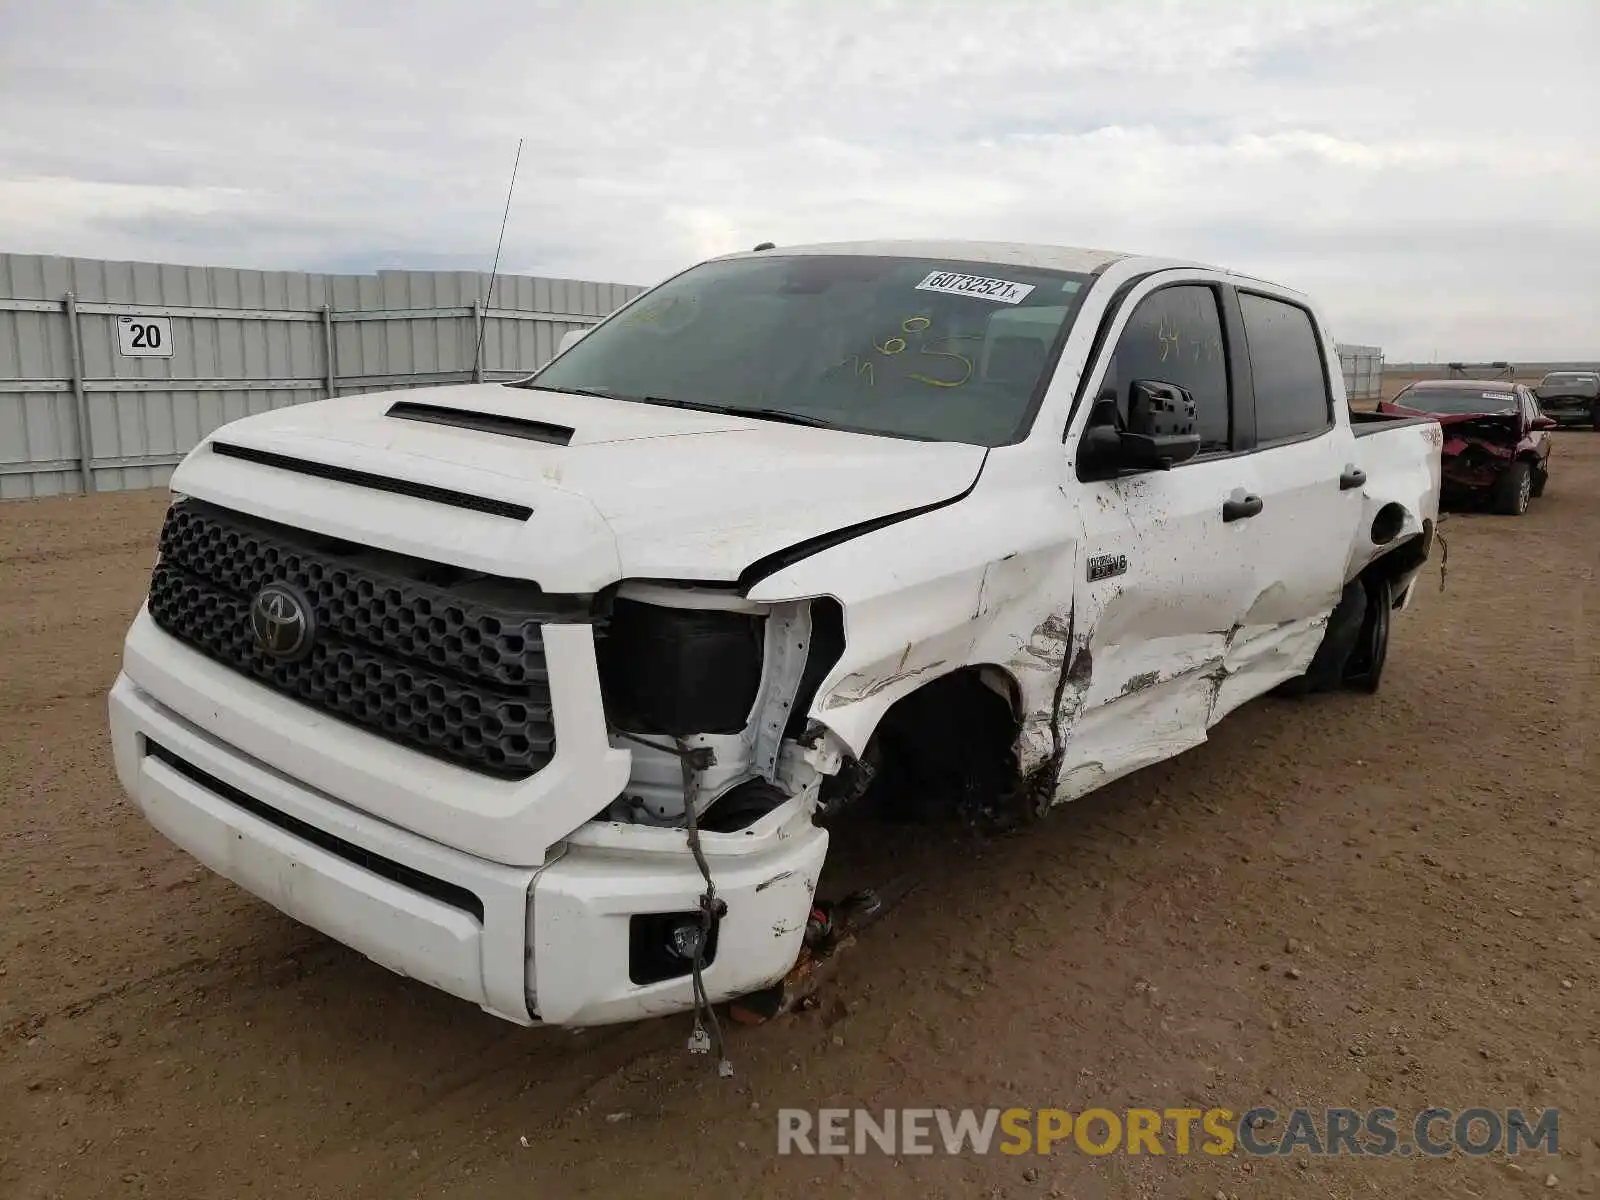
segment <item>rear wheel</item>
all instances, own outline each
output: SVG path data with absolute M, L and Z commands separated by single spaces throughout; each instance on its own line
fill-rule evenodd
M 1345 663 L 1343 678 L 1345 686 L 1370 693 L 1378 691 L 1386 660 L 1394 598 L 1392 581 L 1385 576 L 1376 576 L 1366 582 L 1367 603 L 1366 611 L 1358 641 Z
M 1281 695 L 1298 696 L 1337 689 L 1345 676 L 1347 662 L 1359 645 L 1368 616 L 1368 595 L 1359 578 L 1347 584 L 1339 602 L 1329 617 L 1321 643 L 1305 673 L 1282 684 L 1276 689 Z
M 1530 495 L 1536 499 L 1543 495 L 1548 479 L 1548 471 L 1545 467 L 1541 466 L 1534 469 Z
M 1512 463 L 1510 467 L 1495 485 L 1493 497 L 1495 510 L 1506 515 L 1520 516 L 1526 512 L 1532 492 L 1532 467 L 1526 460 Z
M 1596 432 L 1600 432 L 1600 401 L 1597 401 L 1591 411 L 1591 421 L 1592 427 Z

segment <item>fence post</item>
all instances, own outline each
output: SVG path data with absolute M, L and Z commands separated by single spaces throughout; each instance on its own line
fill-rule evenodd
M 84 374 L 79 315 L 74 294 L 69 292 L 64 295 L 63 304 L 68 326 L 72 382 L 75 404 L 79 446 L 80 469 L 82 482 L 81 491 L 85 494 L 92 494 L 97 490 L 93 474 L 93 456 L 92 439 L 84 383 Z
M 481 299 L 474 298 L 472 306 L 473 318 L 473 326 L 472 333 L 475 347 L 472 374 L 472 381 L 479 384 L 483 381 L 482 353 L 483 337 L 483 325 L 484 317 Z
M 325 390 L 328 398 L 333 398 L 336 394 L 336 370 L 333 329 L 330 306 L 324 303 L 321 308 L 325 366 Z

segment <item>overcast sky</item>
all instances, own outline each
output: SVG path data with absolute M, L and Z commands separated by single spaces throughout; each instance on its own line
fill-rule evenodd
M 277 0 L 0 0 L 0 250 L 236 266 L 355 271 L 387 267 L 488 269 L 518 137 L 526 139 L 501 268 L 517 272 L 648 284 L 700 257 L 773 242 L 919 236 L 1032 240 L 1195 257 L 1291 284 L 1319 298 L 1340 341 L 1382 344 L 1389 358 L 1600 358 L 1600 1 L 1522 0 L 1522 4 L 1355 0 L 808 0 L 496 0 L 486 3 Z

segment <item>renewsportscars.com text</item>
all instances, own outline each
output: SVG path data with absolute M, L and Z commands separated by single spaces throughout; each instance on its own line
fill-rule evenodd
M 949 1108 L 777 1110 L 778 1153 L 815 1155 L 888 1154 L 1047 1154 L 1058 1151 L 1100 1156 L 1117 1153 L 1161 1155 L 1344 1156 L 1421 1156 L 1558 1153 L 1559 1110 L 1546 1108 L 1530 1115 L 1519 1109 L 1428 1107 L 1405 1117 L 1393 1108 L 1297 1108 L 1283 1112 L 1263 1105 L 1240 1112 L 1224 1108 L 1110 1109 Z

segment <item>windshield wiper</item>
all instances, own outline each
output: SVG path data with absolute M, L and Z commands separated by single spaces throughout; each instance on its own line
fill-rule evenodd
M 832 423 L 813 416 L 780 409 L 766 408 L 744 409 L 734 408 L 719 409 L 732 415 L 739 415 L 818 428 L 833 428 Z
M 755 418 L 820 428 L 833 428 L 830 422 L 805 414 L 774 408 L 747 408 L 725 405 L 720 405 L 652 395 L 637 396 L 619 396 L 618 398 L 687 410 Z
M 536 390 L 557 393 L 579 394 L 617 400 L 632 400 L 637 398 L 623 395 L 603 389 L 583 386 L 559 387 L 516 381 L 509 381 L 504 386 L 516 388 L 520 390 Z
M 751 408 L 695 402 L 672 398 L 647 395 L 631 398 L 647 403 L 697 411 L 747 417 L 821 428 L 832 428 L 831 423 L 809 415 L 776 408 Z
M 809 415 L 776 408 L 745 408 L 712 404 L 652 395 L 630 395 L 587 386 L 556 387 L 512 382 L 505 385 L 531 390 L 576 394 L 663 406 L 686 410 L 748 417 L 819 428 L 834 428 L 831 422 Z

